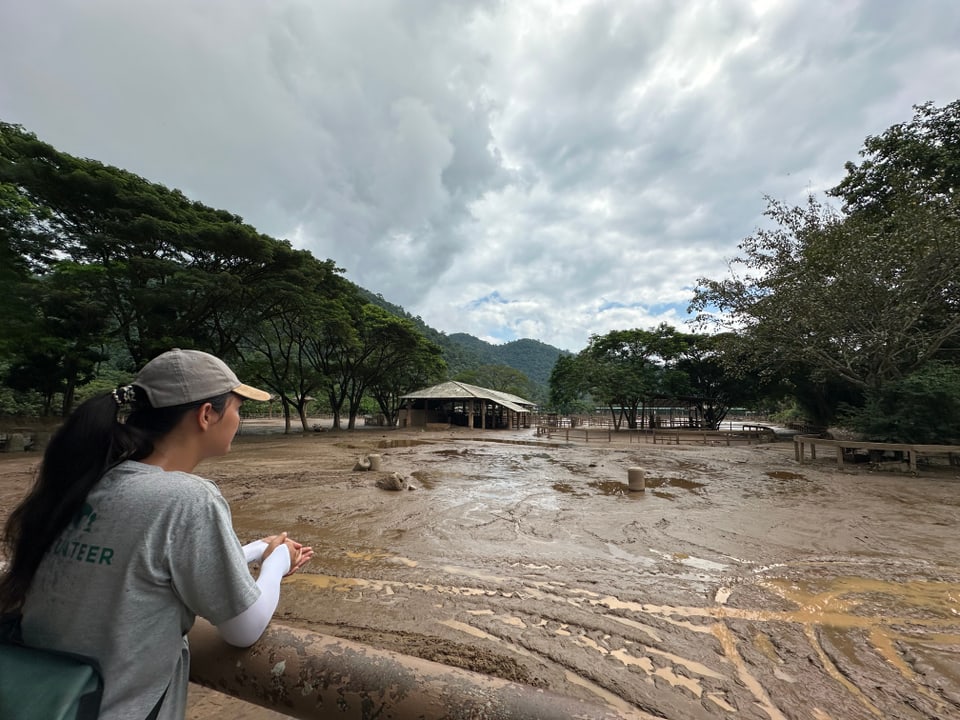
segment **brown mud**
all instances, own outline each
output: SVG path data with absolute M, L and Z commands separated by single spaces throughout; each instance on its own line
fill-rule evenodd
M 277 617 L 287 623 L 606 704 L 639 717 L 847 720 L 960 718 L 960 479 L 955 468 L 924 471 L 918 476 L 857 467 L 839 473 L 831 459 L 799 466 L 791 442 L 729 447 L 606 442 L 568 444 L 537 439 L 530 431 L 457 431 L 426 433 L 375 430 L 279 435 L 247 423 L 230 456 L 203 464 L 197 472 L 217 482 L 231 505 L 238 534 L 245 541 L 284 530 L 317 550 L 306 571 L 285 581 Z M 27 488 L 36 455 L 0 456 L 0 516 L 4 517 Z M 282 717 L 194 687 L 189 717 Z M 415 490 L 392 492 L 376 488 L 375 481 L 394 472 L 410 478 Z M 371 452 L 382 455 L 381 471 L 351 471 L 358 459 Z M 645 467 L 647 491 L 627 490 L 627 469 Z

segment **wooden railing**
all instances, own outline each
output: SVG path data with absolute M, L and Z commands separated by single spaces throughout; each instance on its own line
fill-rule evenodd
M 812 435 L 798 435 L 794 437 L 795 451 L 795 459 L 800 463 L 805 463 L 806 447 L 810 447 L 810 459 L 815 460 L 817 456 L 817 446 L 823 446 L 835 448 L 838 469 L 843 468 L 845 451 L 852 453 L 858 450 L 872 451 L 879 454 L 888 452 L 901 453 L 906 457 L 910 470 L 914 472 L 918 470 L 918 456 L 948 456 L 951 465 L 960 464 L 960 445 L 903 444 L 883 443 L 853 440 L 839 440 L 827 439 Z
M 705 445 L 711 442 L 720 442 L 730 446 L 733 441 L 759 442 L 776 440 L 776 433 L 769 427 L 757 425 L 745 425 L 739 430 L 708 430 L 692 428 L 682 428 L 672 429 L 656 428 L 645 430 L 631 429 L 615 430 L 610 426 L 595 427 L 582 425 L 571 427 L 548 425 L 536 425 L 536 436 L 544 436 L 548 439 L 561 438 L 566 442 L 581 440 L 588 443 L 592 440 L 611 442 L 615 439 L 631 443 L 680 444 L 681 439 L 692 443 L 701 442 Z

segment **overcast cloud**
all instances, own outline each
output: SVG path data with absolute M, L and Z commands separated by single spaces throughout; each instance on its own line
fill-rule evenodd
M 19 123 L 64 151 L 117 165 L 238 214 L 262 231 L 337 262 L 351 279 L 447 332 L 467 332 L 497 343 L 527 336 L 577 352 L 595 332 L 682 322 L 698 276 L 720 277 L 738 242 L 760 224 L 765 194 L 794 203 L 837 183 L 867 136 L 912 117 L 912 105 L 931 100 L 940 105 L 960 98 L 960 4 L 953 0 L 801 0 L 494 2 L 259 0 L 6 0 L 0 7 L 0 120 Z

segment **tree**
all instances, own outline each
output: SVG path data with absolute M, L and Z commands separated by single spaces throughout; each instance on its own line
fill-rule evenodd
M 955 444 L 960 442 L 960 367 L 952 364 L 931 363 L 923 368 L 899 380 L 885 386 L 882 390 L 868 393 L 864 406 L 851 412 L 848 422 L 868 439 L 879 442 L 925 444 Z
M 526 374 L 510 366 L 501 364 L 488 364 L 460 372 L 454 379 L 466 383 L 514 395 L 529 400 L 535 394 L 535 389 Z
M 235 215 L 189 200 L 183 194 L 120 169 L 62 153 L 16 126 L 0 123 L 0 182 L 5 189 L 0 197 L 6 208 L 0 215 L 7 222 L 12 213 L 19 213 L 19 226 L 6 234 L 19 239 L 38 274 L 44 272 L 52 262 L 42 243 L 56 243 L 58 259 L 65 257 L 80 265 L 96 265 L 102 269 L 100 295 L 106 302 L 113 333 L 124 343 L 134 366 L 173 346 L 197 347 L 227 358 L 237 355 L 239 342 L 248 324 L 256 324 L 271 305 L 270 284 L 300 260 L 289 244 L 262 235 Z
M 747 334 L 756 349 L 763 372 L 777 374 L 799 362 L 808 377 L 827 382 L 839 381 L 858 393 L 880 389 L 885 383 L 907 375 L 938 356 L 944 347 L 956 342 L 960 328 L 960 235 L 957 216 L 943 213 L 940 207 L 922 205 L 900 209 L 880 222 L 864 215 L 842 216 L 811 199 L 805 208 L 790 208 L 772 201 L 767 213 L 779 225 L 775 230 L 761 230 L 740 244 L 742 254 L 731 263 L 731 277 L 721 281 L 700 278 L 692 307 L 700 312 L 699 319 Z M 747 269 L 740 276 L 737 266 Z
M 370 383 L 368 392 L 375 399 L 389 426 L 395 425 L 398 418 L 402 395 L 432 384 L 445 377 L 446 371 L 442 348 L 417 333 L 406 350 L 397 356 L 395 361 L 380 370 Z
M 370 388 L 382 379 L 392 376 L 406 366 L 409 359 L 419 351 L 430 352 L 425 340 L 410 320 L 398 317 L 376 305 L 368 303 L 361 307 L 357 325 L 358 341 L 355 345 L 353 354 L 343 368 L 343 377 L 349 405 L 348 429 L 353 429 L 365 395 Z
M 304 347 L 307 359 L 321 380 L 321 388 L 324 392 L 333 417 L 333 429 L 340 429 L 343 409 L 349 392 L 351 375 L 354 371 L 354 362 L 361 344 L 358 328 L 359 303 L 354 303 L 348 295 L 316 298 L 309 330 L 304 335 Z
M 52 414 L 55 395 L 61 396 L 60 414 L 67 415 L 72 407 L 76 388 L 93 378 L 98 362 L 104 358 L 102 348 L 107 332 L 107 308 L 98 293 L 100 269 L 63 261 L 29 286 L 33 320 L 30 332 L 30 341 L 11 351 L 11 362 L 5 380 L 12 389 L 37 391 L 43 397 L 43 415 Z
M 908 122 L 894 125 L 878 136 L 868 136 L 860 153 L 863 160 L 859 165 L 853 162 L 844 164 L 848 175 L 829 193 L 844 200 L 844 210 L 850 214 L 864 213 L 882 218 L 895 214 L 906 199 L 922 204 L 939 203 L 954 204 L 960 184 L 960 99 L 940 108 L 929 102 L 914 107 L 914 117 Z
M 260 322 L 246 328 L 242 350 L 248 356 L 241 366 L 244 371 L 267 387 L 280 399 L 285 419 L 285 432 L 289 433 L 291 428 L 291 408 L 297 412 L 303 431 L 309 430 L 306 408 L 314 392 L 323 386 L 324 377 L 317 369 L 311 355 L 311 334 L 321 326 L 321 311 L 326 297 L 337 293 L 343 281 L 338 275 L 339 270 L 331 261 L 319 262 L 308 253 L 297 253 L 295 260 L 270 282 L 271 298 L 269 306 L 262 309 L 263 316 Z
M 628 427 L 633 429 L 643 425 L 643 409 L 648 402 L 656 398 L 671 397 L 676 391 L 675 384 L 677 380 L 667 359 L 674 357 L 676 348 L 676 331 L 671 327 L 663 324 L 652 330 L 615 330 L 601 336 L 591 336 L 587 347 L 578 354 L 576 371 L 570 374 L 580 380 L 579 392 L 587 394 L 608 407 L 617 430 L 625 419 Z
M 840 396 L 857 405 L 936 360 L 956 361 L 960 337 L 960 198 L 957 193 L 960 174 L 960 101 L 939 109 L 930 104 L 918 106 L 913 120 L 866 139 L 861 164 L 847 163 L 847 177 L 830 193 L 844 200 L 843 213 L 810 198 L 805 207 L 792 207 L 770 200 L 766 211 L 774 226 L 759 230 L 740 244 L 740 255 L 730 262 L 730 276 L 720 281 L 700 277 L 691 308 L 698 311 L 700 321 L 744 334 L 753 347 L 758 373 L 790 378 L 797 389 L 806 388 L 824 423 L 833 418 Z
M 561 413 L 588 412 L 593 410 L 596 404 L 588 394 L 585 389 L 588 383 L 584 371 L 585 362 L 581 356 L 567 355 L 560 355 L 557 360 L 550 374 L 549 383 L 550 392 L 549 401 L 552 408 Z
M 708 429 L 717 429 L 731 408 L 736 405 L 750 405 L 758 400 L 765 389 L 762 380 L 749 374 L 744 358 L 748 351 L 740 337 L 733 333 L 710 335 L 678 334 L 678 344 L 674 370 L 682 380 L 685 390 L 677 395 L 690 402 L 695 411 L 698 424 Z

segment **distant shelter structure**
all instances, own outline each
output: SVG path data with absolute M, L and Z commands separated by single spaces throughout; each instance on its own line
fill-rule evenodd
M 531 420 L 536 408 L 535 403 L 515 395 L 456 381 L 449 381 L 402 396 L 404 403 L 400 412 L 400 422 L 403 427 L 459 426 L 483 429 L 518 429 L 531 427 Z

